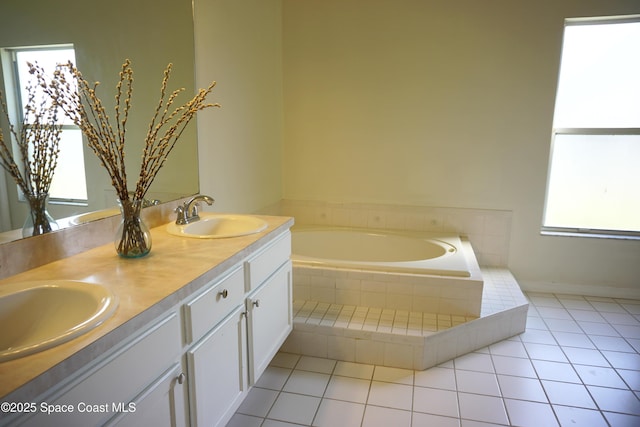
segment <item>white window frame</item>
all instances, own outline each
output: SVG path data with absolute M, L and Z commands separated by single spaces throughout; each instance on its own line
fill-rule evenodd
M 545 193 L 545 203 L 543 215 L 543 223 L 541 227 L 541 234 L 546 235 L 559 235 L 579 237 L 613 238 L 618 239 L 636 239 L 640 240 L 640 231 L 584 228 L 563 226 L 564 227 L 550 226 L 545 224 L 549 200 L 549 194 L 553 159 L 556 136 L 561 135 L 574 135 L 595 136 L 593 135 L 621 136 L 640 135 L 640 128 L 634 127 L 630 128 L 626 127 L 606 128 L 602 127 L 584 128 L 559 128 L 553 127 L 552 132 L 550 155 L 548 165 L 547 187 Z M 590 25 L 640 22 L 640 15 L 635 15 L 631 16 L 602 17 L 598 18 L 574 18 L 565 20 L 565 27 L 575 25 Z

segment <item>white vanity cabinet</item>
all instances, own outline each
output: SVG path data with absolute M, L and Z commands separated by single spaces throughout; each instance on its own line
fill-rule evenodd
M 247 298 L 247 302 L 249 370 L 249 384 L 254 385 L 282 345 L 292 329 L 292 284 L 291 277 L 292 273 L 291 262 L 289 261 L 283 265 L 260 287 Z
M 17 425 L 38 426 L 143 425 L 166 426 L 186 426 L 188 421 L 186 407 L 187 396 L 185 378 L 181 364 L 181 322 L 177 310 L 173 310 L 121 348 L 110 353 L 98 363 L 52 393 L 38 399 L 38 414 L 29 418 L 25 417 L 15 420 Z M 51 413 L 45 414 L 46 407 Z
M 191 422 L 192 426 L 224 426 L 238 408 L 248 391 L 269 363 L 292 329 L 292 294 L 290 248 L 290 234 L 287 232 L 239 265 L 193 300 L 185 304 L 185 320 L 187 340 L 191 344 L 186 354 L 188 375 Z
M 190 396 L 190 402 L 193 426 L 212 426 L 225 425 L 243 399 L 247 390 L 246 357 L 246 327 L 244 307 L 240 306 L 191 349 L 187 353 L 187 359 L 189 374 Z
M 216 426 L 220 420 L 228 420 L 239 405 L 247 389 L 246 358 L 246 346 L 245 295 L 244 272 L 241 264 L 235 267 L 226 275 L 217 281 L 196 298 L 184 305 L 186 338 L 190 346 L 186 354 L 190 400 L 191 424 L 195 426 Z
M 287 229 L 255 251 L 238 257 L 235 265 L 221 273 L 208 285 L 192 294 L 174 301 L 176 305 L 135 332 L 133 336 L 118 344 L 42 395 L 34 396 L 33 401 L 44 402 L 57 408 L 72 408 L 73 412 L 17 416 L 7 425 L 48 426 L 87 426 L 98 425 L 121 426 L 198 426 L 202 427 L 223 426 L 227 423 L 278 350 L 292 329 L 291 234 Z

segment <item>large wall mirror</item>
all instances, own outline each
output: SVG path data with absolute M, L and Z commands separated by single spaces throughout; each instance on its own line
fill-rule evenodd
M 13 48 L 65 44 L 73 44 L 77 66 L 88 81 L 100 81 L 98 93 L 111 116 L 119 71 L 125 59 L 131 59 L 134 72 L 132 107 L 127 127 L 126 162 L 129 189 L 134 189 L 139 171 L 142 149 L 149 122 L 159 99 L 163 73 L 168 63 L 174 64 L 168 89 L 186 88 L 178 101 L 185 102 L 195 94 L 194 79 L 194 38 L 192 0 L 99 0 L 88 2 L 84 0 L 2 0 L 0 7 L 0 48 Z M 165 202 L 198 192 L 198 173 L 196 124 L 192 122 L 183 134 L 153 184 L 147 198 Z M 63 219 L 89 212 L 115 209 L 116 197 L 109 178 L 93 153 L 85 146 L 84 160 L 87 177 L 88 202 L 81 205 L 49 203 L 49 212 L 64 225 L 69 224 Z M 0 181 L 0 233 L 22 227 L 27 213 L 27 204 L 19 200 L 17 188 L 10 176 L 0 169 L 0 173 L 5 174 Z M 0 117 L 0 123 L 6 140 L 8 136 L 7 121 Z M 5 75 L 0 71 L 0 86 L 4 92 Z

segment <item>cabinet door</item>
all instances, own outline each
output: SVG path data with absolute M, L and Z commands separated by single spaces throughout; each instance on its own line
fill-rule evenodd
M 191 412 L 191 420 L 193 425 L 202 427 L 223 426 L 231 417 L 243 399 L 247 390 L 246 367 L 246 332 L 244 306 L 240 306 L 230 315 L 191 349 L 187 354 Z
M 247 299 L 247 306 L 249 329 L 249 384 L 253 386 L 282 345 L 292 329 L 292 303 L 291 264 L 289 260 L 279 269 L 260 287 Z
M 129 427 L 147 426 L 162 427 L 179 427 L 188 425 L 187 414 L 185 409 L 186 393 L 186 378 L 179 363 L 177 363 L 155 382 L 136 398 L 134 402 L 127 403 L 117 402 L 118 407 L 113 406 L 113 411 L 122 413 L 110 422 L 108 426 Z

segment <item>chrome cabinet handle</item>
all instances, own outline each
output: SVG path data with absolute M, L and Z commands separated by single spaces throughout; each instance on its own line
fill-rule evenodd
M 186 378 L 186 375 L 184 373 L 180 373 L 177 377 L 177 383 L 181 385 L 185 382 Z
M 226 289 L 221 290 L 223 291 L 218 292 L 218 295 L 222 297 L 224 299 L 226 299 L 228 296 L 228 290 Z
M 260 300 L 255 300 L 254 302 L 253 300 L 253 305 L 258 308 L 260 305 Z

